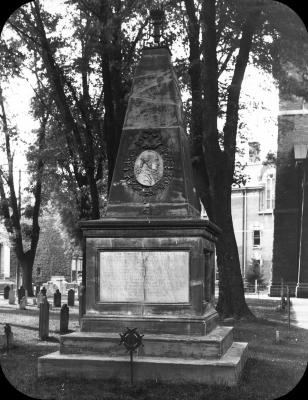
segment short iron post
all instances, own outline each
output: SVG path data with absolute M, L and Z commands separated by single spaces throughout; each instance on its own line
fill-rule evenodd
M 10 340 L 11 333 L 12 333 L 10 324 L 5 324 L 4 329 L 5 334 L 6 338 L 6 344 L 7 352 L 9 352 Z
M 131 380 L 131 385 L 133 385 L 133 352 L 134 351 L 130 350 L 130 364 Z
M 281 309 L 284 310 L 285 310 L 285 304 L 284 289 L 284 281 L 282 277 L 281 279 Z
M 63 304 L 60 311 L 60 334 L 63 334 L 68 333 L 69 315 L 69 307 L 66 305 L 68 304 Z
M 289 287 L 287 284 L 287 299 L 288 315 L 288 332 L 290 335 L 290 294 Z
M 45 340 L 48 338 L 49 334 L 49 302 L 47 301 L 47 297 L 43 296 L 41 301 L 39 305 L 39 337 L 41 340 Z

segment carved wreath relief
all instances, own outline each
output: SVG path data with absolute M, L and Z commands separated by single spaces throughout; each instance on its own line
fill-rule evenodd
M 126 161 L 124 161 L 124 178 L 130 187 L 141 195 L 145 197 L 153 196 L 164 190 L 169 183 L 171 179 L 174 166 L 174 160 L 168 148 L 163 144 L 161 134 L 156 130 L 143 130 L 134 142 L 135 148 L 129 152 Z

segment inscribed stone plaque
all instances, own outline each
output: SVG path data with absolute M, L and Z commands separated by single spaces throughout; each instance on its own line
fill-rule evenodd
M 145 286 L 145 302 L 154 303 L 166 303 L 189 302 L 189 253 L 186 251 L 155 251 L 146 253 L 147 260 L 146 263 Z
M 140 255 L 138 252 L 122 251 L 102 251 L 100 254 L 100 300 L 108 302 L 136 302 L 143 301 L 144 296 L 143 289 L 143 275 L 144 269 L 142 264 L 140 261 Z
M 135 302 L 158 303 L 176 303 L 189 301 L 189 253 L 186 251 L 102 251 L 100 254 L 100 301 L 111 302 Z

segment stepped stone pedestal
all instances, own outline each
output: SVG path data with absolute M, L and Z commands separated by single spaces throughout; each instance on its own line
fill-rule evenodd
M 105 219 L 80 222 L 84 237 L 86 251 L 85 312 L 81 319 L 81 331 L 61 336 L 60 351 L 38 358 L 38 375 L 45 377 L 73 377 L 102 379 L 115 378 L 130 380 L 130 357 L 124 346 L 120 346 L 120 336 L 126 328 L 135 329 L 143 336 L 143 347 L 139 347 L 134 357 L 134 382 L 150 379 L 172 382 L 192 381 L 213 384 L 236 385 L 247 355 L 247 343 L 233 342 L 233 328 L 218 326 L 218 316 L 214 307 L 215 245 L 220 229 L 208 220 L 200 218 L 199 205 L 193 183 L 188 141 L 183 124 L 181 98 L 178 83 L 171 64 L 170 53 L 166 47 L 145 49 L 136 70 L 109 195 Z
M 136 328 L 143 336 L 143 346 L 136 351 L 134 358 L 134 382 L 150 379 L 172 382 L 194 381 L 202 383 L 236 385 L 246 360 L 247 343 L 233 342 L 233 327 L 218 326 L 218 317 L 214 307 L 214 246 L 216 227 L 206 220 L 181 220 L 123 221 L 105 220 L 84 222 L 82 226 L 86 242 L 86 264 L 93 267 L 87 268 L 86 311 L 81 320 L 81 331 L 61 336 L 60 351 L 38 358 L 38 376 L 51 377 L 63 376 L 96 379 L 117 378 L 130 381 L 130 357 L 124 346 L 120 346 L 120 334 L 127 328 Z M 123 230 L 127 234 L 123 239 Z
M 168 382 L 194 382 L 212 384 L 224 384 L 229 386 L 236 385 L 240 376 L 243 366 L 246 360 L 247 348 L 247 343 L 233 342 L 233 328 L 227 327 L 217 327 L 211 333 L 201 336 L 169 335 L 153 334 L 145 335 L 143 339 L 144 346 L 138 349 L 134 357 L 134 381 L 136 382 L 152 379 Z M 114 378 L 130 381 L 130 359 L 124 347 L 119 345 L 120 337 L 115 333 L 89 332 L 76 332 L 61 336 L 60 351 L 39 358 L 38 375 L 46 377 L 65 377 L 89 379 L 105 379 Z

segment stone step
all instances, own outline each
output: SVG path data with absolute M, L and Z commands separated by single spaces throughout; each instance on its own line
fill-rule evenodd
M 145 334 L 142 338 L 143 344 L 136 352 L 136 356 L 165 357 L 201 358 L 219 358 L 226 352 L 233 342 L 233 327 L 220 326 L 216 328 L 208 334 L 203 336 L 192 336 L 165 334 Z M 116 333 L 88 332 L 76 332 L 60 336 L 60 352 L 64 354 L 99 354 L 113 356 L 127 355 L 127 351 L 124 345 L 120 345 L 120 335 Z
M 147 380 L 157 380 L 165 382 L 192 382 L 208 384 L 224 384 L 230 386 L 236 385 L 247 357 L 248 343 L 234 342 L 225 354 L 218 359 L 204 359 L 161 357 L 134 357 L 133 367 L 134 382 L 139 382 Z M 130 381 L 130 355 L 113 357 L 100 355 L 68 354 L 63 354 L 58 351 L 53 353 L 43 356 L 38 359 L 38 376 L 40 377 L 98 379 L 107 379 L 116 378 L 126 381 Z
M 155 315 L 127 315 L 117 314 L 113 315 L 106 313 L 85 313 L 81 319 L 81 331 L 86 332 L 121 332 L 127 328 L 125 327 L 136 328 L 142 333 L 150 334 L 180 334 L 201 336 L 209 333 L 217 326 L 218 320 L 218 316 L 217 312 L 214 308 L 210 308 L 203 316 L 179 315 L 163 315 L 159 314 Z

